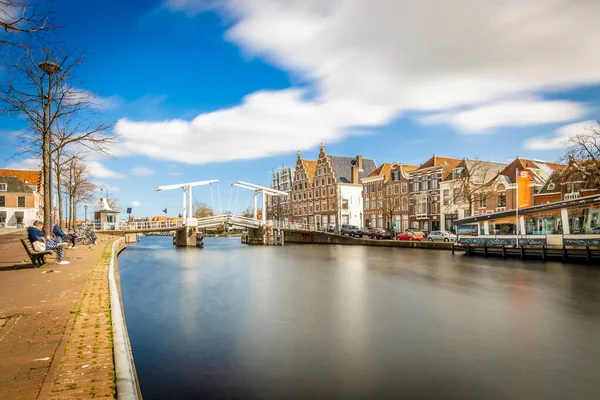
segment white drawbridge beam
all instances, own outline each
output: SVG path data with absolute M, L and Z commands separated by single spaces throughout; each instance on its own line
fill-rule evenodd
M 161 186 L 156 187 L 155 191 L 171 190 L 176 189 L 182 189 L 182 219 L 186 221 L 186 225 L 196 224 L 193 218 L 192 187 L 196 186 L 200 186 L 207 185 L 219 182 L 218 180 L 207 180 L 205 181 L 201 181 Z M 187 194 L 187 200 L 186 197 L 186 192 Z
M 258 194 L 262 194 L 262 218 L 261 218 L 263 226 L 266 222 L 266 195 L 277 196 L 288 196 L 288 193 L 270 188 L 254 184 L 241 181 L 232 182 L 232 186 L 236 186 L 245 189 L 253 191 L 254 209 L 253 215 L 256 220 L 257 216 L 257 212 L 258 208 L 257 199 Z

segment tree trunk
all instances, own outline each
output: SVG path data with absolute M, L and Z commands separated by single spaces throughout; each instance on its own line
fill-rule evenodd
M 42 132 L 42 157 L 43 181 L 43 188 L 44 192 L 43 199 L 43 205 L 44 211 L 43 220 L 44 226 L 43 228 L 44 234 L 48 235 L 50 231 L 51 217 L 52 208 L 51 199 L 50 174 L 50 157 L 48 149 L 48 132 Z
M 59 152 L 57 152 L 56 157 L 55 169 L 56 179 L 57 196 L 58 206 L 58 216 L 59 226 L 63 227 L 63 218 L 62 197 L 61 186 L 60 161 L 61 157 Z

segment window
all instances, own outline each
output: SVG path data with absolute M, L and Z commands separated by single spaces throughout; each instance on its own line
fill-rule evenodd
M 439 203 L 437 201 L 433 200 L 432 199 L 431 206 L 431 213 L 434 214 L 439 214 Z
M 375 183 L 371 183 L 371 187 L 370 191 L 371 193 L 375 192 Z
M 342 199 L 342 209 L 347 210 L 348 208 L 348 199 Z
M 327 189 L 323 188 L 322 187 L 321 192 L 322 197 L 326 197 L 326 190 Z
M 453 191 L 453 199 L 454 203 L 458 203 L 459 202 L 460 194 L 460 188 L 454 188 Z
M 383 228 L 383 219 L 382 214 L 378 214 L 378 223 L 377 227 L 382 228 Z
M 364 206 L 365 204 L 365 209 L 368 210 L 370 206 L 370 202 L 368 197 L 365 197 L 365 201 Z
M 429 176 L 423 176 L 422 179 L 421 189 L 422 191 L 426 191 L 430 188 L 428 188 L 429 180 Z
M 408 184 L 405 182 L 401 184 L 401 189 L 402 193 L 407 193 L 408 191 Z
M 315 186 L 317 186 L 318 188 L 319 184 L 319 179 L 315 179 Z
M 382 197 L 378 197 L 378 208 L 382 208 Z
M 312 213 L 313 211 L 313 204 L 311 203 L 309 203 L 309 212 Z
M 308 198 L 311 199 L 312 197 L 312 191 L 309 191 L 308 194 Z
M 502 191 L 504 192 L 499 192 L 497 195 L 497 207 L 506 207 L 506 192 Z
M 487 200 L 485 195 L 484 194 L 480 194 L 479 197 L 479 208 L 485 208 L 486 206 Z
M 398 209 L 400 205 L 400 200 L 397 196 L 395 199 L 394 197 L 394 209 Z
M 6 207 L 6 201 L 5 196 L 0 196 L 0 207 Z
M 335 188 L 331 187 L 330 186 L 329 191 L 330 196 L 333 196 L 334 194 L 334 189 Z
M 450 200 L 449 189 L 444 189 L 443 192 L 443 203 L 444 205 L 448 205 L 450 204 Z
M 303 199 L 306 200 L 307 196 L 306 192 L 304 192 L 303 195 Z
M 398 184 L 394 184 L 394 192 L 395 194 L 399 194 L 400 192 L 400 186 Z
M 319 197 L 319 189 L 315 189 L 314 193 L 314 197 L 317 198 Z
M 463 174 L 464 168 L 460 167 L 458 168 L 453 169 L 452 174 L 452 179 L 454 180 L 459 179 L 461 178 Z
M 318 212 L 320 211 L 320 202 L 316 201 L 318 202 L 315 202 L 315 211 Z
M 326 211 L 327 209 L 327 203 L 326 201 L 322 201 L 322 211 Z
M 325 180 L 323 177 L 321 180 L 321 185 L 324 186 L 325 184 Z
M 306 181 L 304 184 L 304 189 L 307 189 L 308 188 L 308 184 Z
M 332 183 L 332 178 L 330 177 L 327 178 L 327 183 L 330 184 Z
M 383 183 L 379 182 L 377 184 L 377 191 L 380 192 L 382 191 L 382 184 Z
M 303 207 L 303 214 L 306 215 L 307 213 L 307 207 L 305 204 Z
M 391 193 L 391 191 L 392 187 L 388 185 L 386 185 L 386 195 L 388 195 L 388 197 Z
M 402 211 L 407 211 L 408 209 L 408 201 L 407 197 L 403 197 L 402 200 L 402 208 L 401 206 Z
M 437 173 L 435 173 L 431 175 L 431 189 L 435 189 L 434 190 L 438 188 Z
M 418 192 L 419 190 L 419 184 L 418 177 L 413 177 L 413 192 Z
M 5 183 L 0 183 L 0 191 L 7 191 L 7 184 Z

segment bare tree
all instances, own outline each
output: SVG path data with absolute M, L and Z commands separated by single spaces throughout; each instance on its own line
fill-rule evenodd
M 193 217 L 196 218 L 202 218 L 212 216 L 214 215 L 214 210 L 205 203 L 198 201 L 196 201 L 193 206 Z
M 85 125 L 75 124 L 78 129 L 66 129 L 60 141 L 57 140 L 59 133 L 54 133 L 52 127 L 61 121 L 68 125 L 70 121 L 81 121 L 87 113 L 95 111 L 93 97 L 89 92 L 78 88 L 73 84 L 75 70 L 82 62 L 83 54 L 69 53 L 43 49 L 38 54 L 28 50 L 24 57 L 12 60 L 7 81 L 0 89 L 0 99 L 6 106 L 7 112 L 24 117 L 29 123 L 29 130 L 22 134 L 20 154 L 29 153 L 41 156 L 44 186 L 44 225 L 49 228 L 51 221 L 51 160 L 60 142 L 63 147 L 77 143 L 91 146 L 95 148 L 97 144 L 102 145 L 106 132 L 110 125 L 103 123 Z
M 26 41 L 25 39 L 33 35 L 39 36 L 42 33 L 50 31 L 56 28 L 51 19 L 51 12 L 47 2 L 39 0 L 0 0 L 0 49 L 4 46 L 23 46 Z
M 94 193 L 97 189 L 95 185 L 91 182 L 88 168 L 81 158 L 77 157 L 73 157 L 71 160 L 64 164 L 64 185 L 68 195 L 69 211 L 69 228 L 73 228 L 76 226 L 77 214 L 77 207 L 79 203 L 84 202 L 92 201 L 94 197 Z
M 395 213 L 400 210 L 400 197 L 391 195 L 386 195 L 383 200 L 382 204 L 383 208 L 383 213 L 388 221 L 388 228 L 392 234 L 394 229 L 393 224 Z
M 476 159 L 463 159 L 462 163 L 458 166 L 459 170 L 453 174 L 450 187 L 452 191 L 451 195 L 453 199 L 452 205 L 468 204 L 469 210 L 469 215 L 473 215 L 474 209 L 474 204 L 477 198 L 487 200 L 494 194 L 493 188 L 489 183 L 506 165 L 483 161 Z
M 567 154 L 569 162 L 574 161 L 580 169 L 579 172 L 588 176 L 588 185 L 598 186 L 600 183 L 600 120 L 593 125 L 586 128 L 585 131 L 570 138 L 569 141 L 569 148 Z M 567 176 L 570 174 L 565 174 L 563 177 L 564 180 L 573 180 L 574 177 Z M 578 171 L 570 171 L 576 175 L 578 175 Z

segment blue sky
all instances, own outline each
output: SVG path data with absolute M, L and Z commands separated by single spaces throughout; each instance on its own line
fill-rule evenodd
M 380 163 L 394 161 L 418 165 L 434 154 L 452 157 L 469 157 L 504 162 L 517 156 L 555 161 L 565 153 L 565 138 L 582 130 L 598 117 L 598 100 L 600 92 L 600 58 L 595 48 L 600 36 L 594 17 L 600 10 L 597 3 L 578 4 L 532 0 L 525 5 L 480 1 L 466 13 L 455 2 L 452 7 L 437 0 L 426 0 L 411 6 L 395 1 L 370 2 L 365 0 L 317 1 L 234 0 L 92 1 L 56 0 L 56 18 L 66 26 L 59 33 L 68 46 L 86 51 L 86 60 L 77 73 L 78 84 L 106 100 L 102 118 L 116 122 L 114 131 L 121 141 L 112 159 L 90 159 L 96 181 L 109 189 L 123 207 L 133 206 L 136 215 L 157 215 L 167 206 L 170 215 L 178 215 L 180 204 L 179 192 L 153 192 L 156 185 L 219 178 L 222 208 L 243 209 L 250 205 L 251 194 L 244 192 L 230 194 L 230 182 L 241 180 L 269 186 L 271 168 L 294 165 L 298 148 L 306 158 L 316 158 L 321 140 L 330 154 L 354 156 L 359 153 Z M 9 133 L 24 127 L 21 119 L 0 118 L 0 166 L 27 166 L 28 161 L 11 159 L 14 145 Z M 197 188 L 197 199 L 211 203 L 210 188 Z M 218 208 L 216 186 L 213 195 Z

